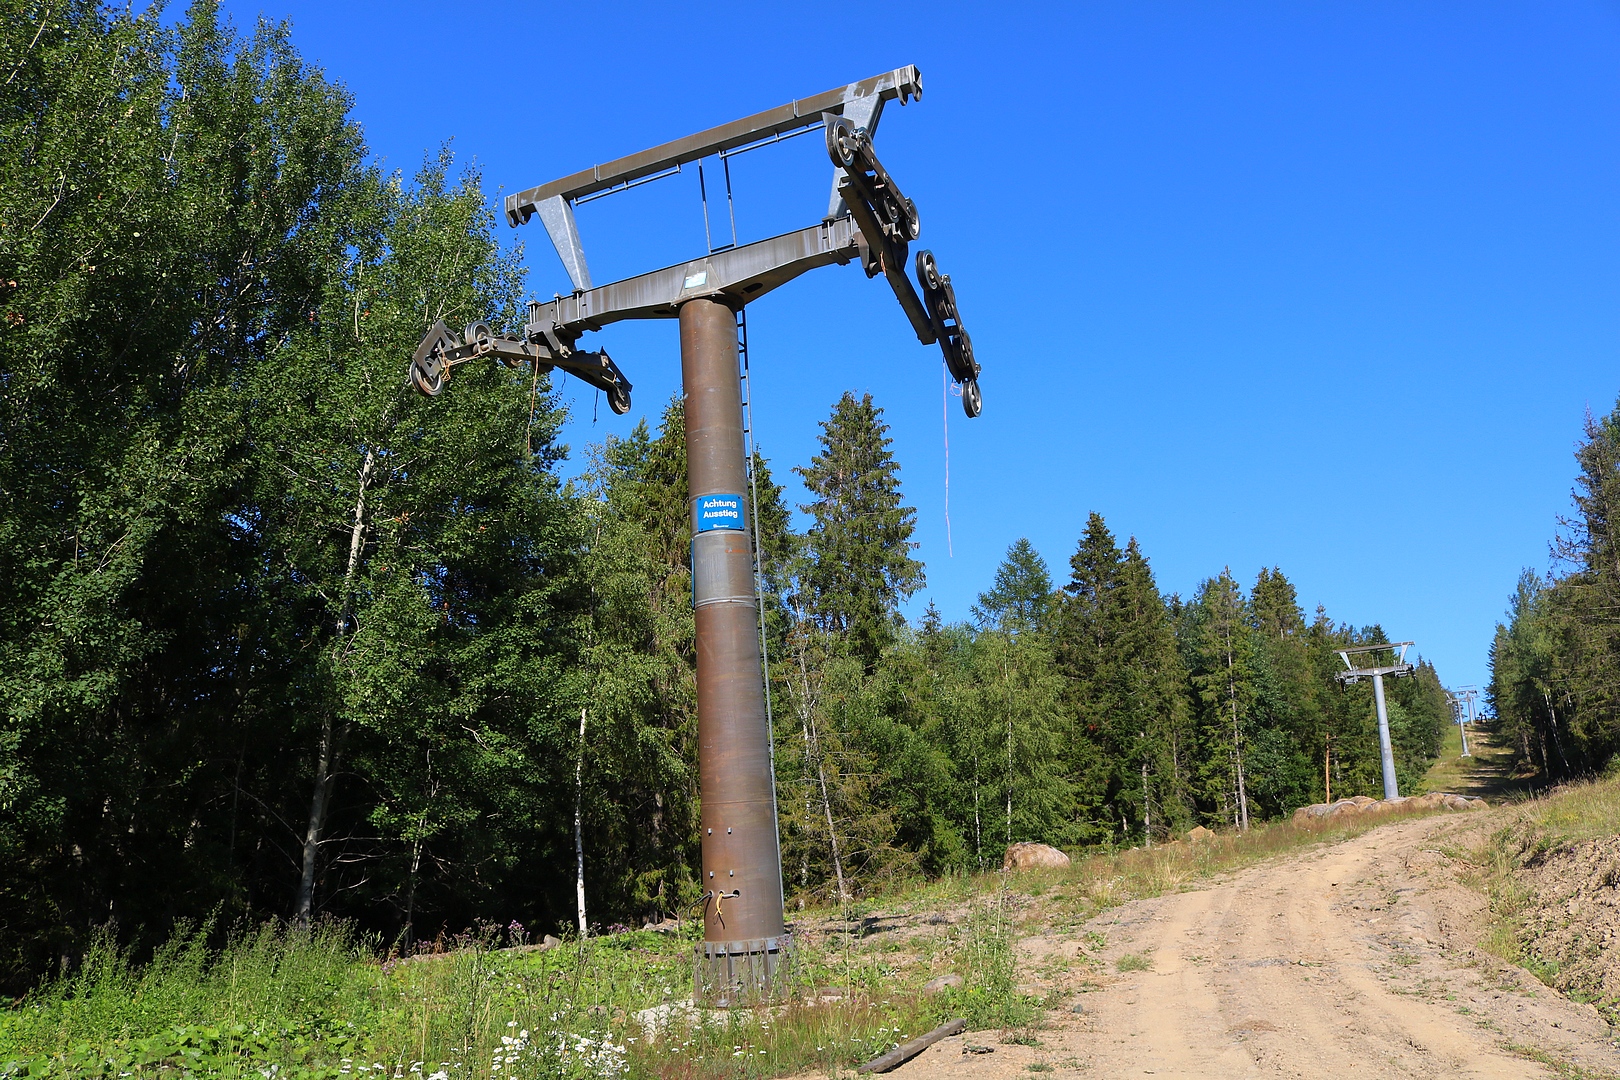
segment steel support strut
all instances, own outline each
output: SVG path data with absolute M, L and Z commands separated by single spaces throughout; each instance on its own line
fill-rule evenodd
M 1375 674 L 1373 678 L 1379 737 L 1384 798 L 1388 800 L 1399 798 L 1398 783 L 1388 722 L 1382 674 Z
M 781 868 L 759 640 L 759 617 L 753 572 L 738 366 L 736 314 L 729 306 L 709 299 L 693 299 L 681 305 L 679 315 L 690 504 L 692 508 L 692 556 L 700 778 L 704 940 L 696 955 L 695 992 L 698 1000 L 721 1006 L 772 995 L 792 945 L 785 930 Z

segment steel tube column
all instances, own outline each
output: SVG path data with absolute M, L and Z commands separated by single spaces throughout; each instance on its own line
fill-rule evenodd
M 699 1000 L 723 1005 L 769 995 L 791 947 L 785 928 L 776 808 L 763 691 L 757 603 L 745 496 L 748 492 L 742 426 L 736 315 L 727 305 L 707 299 L 692 299 L 679 308 L 689 492 L 692 512 L 697 694 L 705 935 L 695 960 L 695 993 Z
M 1384 795 L 1385 800 L 1399 798 L 1392 746 L 1388 723 L 1382 675 L 1375 674 L 1373 678 L 1380 744 Z

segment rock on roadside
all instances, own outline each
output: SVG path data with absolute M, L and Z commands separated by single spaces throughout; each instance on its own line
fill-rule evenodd
M 1317 820 L 1345 816 L 1378 816 L 1398 809 L 1419 811 L 1442 809 L 1450 811 L 1469 811 L 1487 809 L 1488 805 L 1485 799 L 1444 792 L 1432 792 L 1414 798 L 1399 797 L 1388 800 L 1375 800 L 1366 796 L 1356 796 L 1331 803 L 1317 804 L 1301 807 L 1294 812 L 1292 819 L 1296 824 Z
M 1044 868 L 1068 868 L 1071 864 L 1070 857 L 1060 850 L 1045 844 L 1026 842 L 1020 842 L 1008 846 L 1004 859 L 1004 870 L 1018 870 Z

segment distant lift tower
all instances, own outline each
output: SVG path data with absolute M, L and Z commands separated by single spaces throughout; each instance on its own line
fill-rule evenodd
M 507 197 L 504 210 L 512 227 L 539 216 L 573 285 L 571 294 L 529 304 L 527 324 L 520 335 L 496 334 L 486 322 L 474 322 L 459 337 L 440 322 L 433 326 L 411 360 L 410 378 L 424 395 L 440 394 L 458 365 L 487 356 L 514 368 L 566 371 L 604 392 L 615 413 L 629 411 L 631 383 L 606 352 L 577 349 L 582 334 L 625 319 L 678 319 L 685 407 L 695 615 L 704 936 L 694 959 L 697 1000 L 722 1005 L 760 999 L 780 988 L 779 970 L 792 951 L 785 923 L 769 721 L 764 693 L 758 599 L 757 526 L 753 521 L 739 369 L 740 324 L 744 306 L 813 268 L 858 261 L 869 277 L 884 275 L 922 344 L 938 343 L 969 418 L 980 413 L 979 368 L 960 318 L 950 277 L 940 273 L 931 251 L 916 252 L 916 289 L 908 278 L 909 244 L 919 236 L 919 214 L 875 155 L 873 141 L 885 102 L 921 99 L 919 70 L 908 66 L 593 167 Z M 713 245 L 704 257 L 597 287 L 590 278 L 575 217 L 574 205 L 674 173 L 713 157 L 729 180 L 728 157 L 820 128 L 835 171 L 830 206 L 822 221 L 805 229 L 749 244 Z
M 1336 650 L 1348 669 L 1335 675 L 1341 685 L 1353 684 L 1363 678 L 1371 677 L 1373 681 L 1379 733 L 1384 796 L 1386 800 L 1400 797 L 1389 730 L 1383 683 L 1384 676 L 1399 677 L 1413 675 L 1414 665 L 1405 662 L 1406 650 L 1414 644 L 1410 641 L 1388 644 L 1351 647 Z M 1396 652 L 1395 663 L 1387 666 L 1355 667 L 1350 657 L 1386 651 Z
M 1462 751 L 1460 756 L 1466 757 L 1471 756 L 1467 738 L 1468 725 L 1474 721 L 1474 701 L 1478 693 L 1476 687 L 1464 687 L 1453 691 L 1448 691 L 1448 696 L 1452 701 L 1461 736 Z
M 1455 691 L 1445 690 L 1446 699 L 1451 708 L 1454 720 L 1458 726 L 1462 745 L 1461 757 L 1471 756 L 1468 751 L 1466 730 L 1462 697 L 1457 696 Z

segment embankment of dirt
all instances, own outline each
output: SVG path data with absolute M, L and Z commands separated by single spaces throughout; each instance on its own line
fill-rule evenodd
M 1572 842 L 1531 857 L 1514 875 L 1526 893 L 1520 930 L 1520 941 L 1538 976 L 1562 992 L 1597 1005 L 1612 1023 L 1620 1020 L 1620 835 Z

